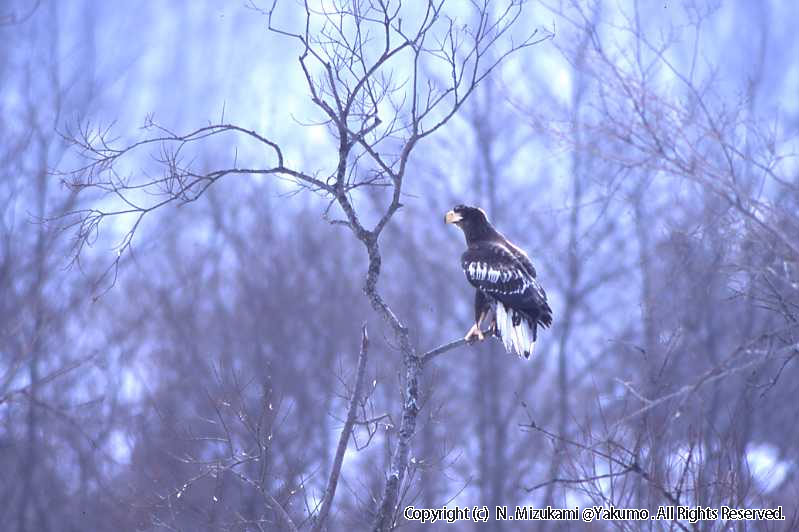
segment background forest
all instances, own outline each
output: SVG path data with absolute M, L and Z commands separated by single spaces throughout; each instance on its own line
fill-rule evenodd
M 656 510 L 660 505 L 784 508 L 785 522 L 541 522 L 536 530 L 799 530 L 799 167 L 796 156 L 799 127 L 799 3 L 773 0 L 464 2 L 307 1 L 162 2 L 7 0 L 0 4 L 0 466 L 0 529 L 19 532 L 134 530 L 454 530 L 404 520 L 404 507 L 527 505 L 565 507 L 599 505 Z M 442 218 L 458 202 L 482 206 L 500 231 L 529 252 L 553 307 L 554 327 L 542 333 L 531 361 L 510 357 L 496 340 L 468 346 L 459 340 L 472 323 L 473 293 L 459 267 L 464 237 Z M 479 529 L 520 531 L 521 525 L 491 520 Z

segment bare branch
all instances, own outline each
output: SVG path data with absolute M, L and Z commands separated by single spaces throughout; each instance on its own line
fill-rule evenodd
M 627 383 L 624 383 L 626 388 L 638 398 L 644 402 L 644 406 L 616 421 L 614 426 L 618 427 L 668 401 L 679 398 L 684 401 L 687 396 L 694 393 L 705 385 L 710 384 L 764 363 L 777 357 L 792 353 L 799 354 L 799 343 L 786 346 L 776 350 L 765 350 L 743 349 L 738 355 L 707 371 L 697 379 L 696 383 L 684 385 L 675 391 L 655 399 L 649 399 L 644 397 Z M 731 365 L 731 360 L 738 358 L 743 355 L 754 355 L 751 359 L 738 365 Z
M 327 488 L 324 493 L 319 513 L 315 516 L 312 530 L 320 531 L 326 522 L 329 514 L 342 466 L 344 457 L 356 418 L 357 406 L 363 393 L 368 347 L 368 339 L 366 323 L 363 323 L 362 330 L 361 348 L 358 360 L 355 384 L 349 404 L 346 420 L 341 432 L 330 474 L 328 478 Z
M 269 503 L 272 508 L 280 517 L 290 532 L 297 532 L 298 530 L 294 522 L 290 516 L 279 502 L 270 494 L 265 494 L 265 496 L 269 502 Z
M 468 344 L 468 342 L 464 339 L 459 339 L 447 343 L 437 347 L 421 355 L 422 365 L 424 365 L 431 361 L 438 356 L 445 353 L 449 351 Z

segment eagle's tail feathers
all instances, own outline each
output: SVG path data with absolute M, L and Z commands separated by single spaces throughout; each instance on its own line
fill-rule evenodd
M 507 352 L 512 352 L 512 341 L 510 332 L 511 328 L 511 319 L 507 310 L 502 303 L 496 303 L 496 310 L 497 332 Z
M 520 355 L 524 345 L 524 327 L 515 326 L 516 325 L 511 324 L 513 336 L 513 344 L 514 350 L 516 354 Z M 510 313 L 511 315 L 514 313 Z
M 535 323 L 531 323 L 526 317 L 519 314 L 514 310 L 506 308 L 504 304 L 498 302 L 496 306 L 496 316 L 497 332 L 502 341 L 507 352 L 518 355 L 520 357 L 529 358 L 533 352 L 536 338 Z

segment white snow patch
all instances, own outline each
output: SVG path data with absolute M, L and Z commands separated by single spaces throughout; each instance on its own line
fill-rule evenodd
M 771 491 L 781 484 L 794 464 L 788 461 L 779 459 L 779 451 L 775 446 L 765 443 L 747 445 L 746 458 L 752 476 L 763 488 L 767 492 Z

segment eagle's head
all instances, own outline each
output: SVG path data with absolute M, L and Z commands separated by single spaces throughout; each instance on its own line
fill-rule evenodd
M 494 236 L 495 232 L 488 220 L 485 211 L 479 208 L 463 205 L 458 205 L 445 214 L 445 223 L 455 225 L 463 231 L 467 241 L 470 242 Z

